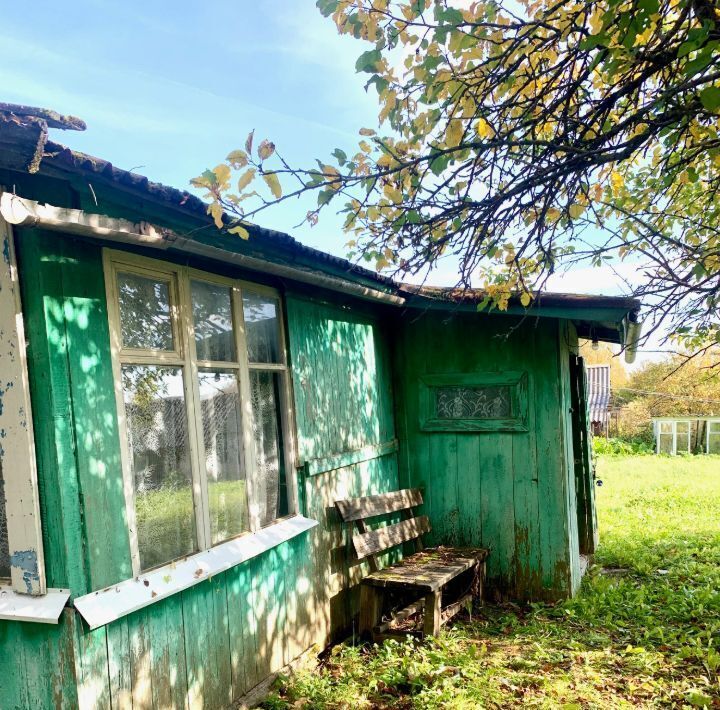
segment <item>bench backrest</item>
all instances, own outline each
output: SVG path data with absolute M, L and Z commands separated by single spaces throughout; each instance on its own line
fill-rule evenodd
M 422 495 L 419 489 L 406 489 L 378 495 L 339 500 L 334 503 L 343 522 L 356 525 L 359 533 L 352 535 L 352 542 L 358 559 L 370 558 L 371 566 L 374 570 L 378 568 L 376 555 L 403 543 L 415 540 L 417 549 L 422 549 L 421 535 L 432 530 L 427 516 L 413 516 L 411 509 L 423 503 Z M 395 512 L 402 512 L 404 519 L 400 522 L 371 530 L 366 523 L 368 519 Z

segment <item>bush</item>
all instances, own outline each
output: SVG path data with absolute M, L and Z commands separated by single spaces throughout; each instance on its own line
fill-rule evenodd
M 637 455 L 651 455 L 655 453 L 654 448 L 644 441 L 636 440 L 625 440 L 617 438 L 612 438 L 594 437 L 592 441 L 594 453 L 600 455 L 620 456 Z

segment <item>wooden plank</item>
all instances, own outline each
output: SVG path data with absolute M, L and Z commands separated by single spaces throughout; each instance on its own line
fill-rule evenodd
M 362 448 L 344 452 L 331 456 L 319 459 L 313 459 L 305 462 L 305 467 L 308 475 L 317 475 L 372 459 L 398 452 L 398 441 L 395 439 L 379 444 L 368 445 Z
M 182 615 L 184 630 L 184 642 L 188 684 L 188 706 L 193 707 L 227 707 L 232 699 L 232 686 L 230 649 L 228 625 L 227 598 L 225 590 L 225 572 L 205 582 L 182 592 Z
M 24 323 L 20 295 L 20 289 L 12 229 L 0 215 L 0 359 L 2 363 L 2 378 L 0 382 L 0 430 L 2 437 L 0 448 L 0 479 L 3 483 L 4 495 L 0 496 L 0 505 L 4 505 L 10 561 L 11 586 L 19 593 L 41 595 L 46 592 L 46 585 L 32 413 L 27 366 Z
M 421 516 L 390 525 L 362 534 L 353 535 L 353 544 L 359 560 L 389 548 L 414 539 L 431 530 L 429 518 L 425 515 Z
M 422 494 L 419 489 L 406 489 L 382 494 L 352 498 L 334 502 L 343 521 L 348 522 L 366 519 L 419 506 L 423 503 Z
M 63 250 L 64 240 L 36 230 L 18 230 L 17 246 L 20 269 L 20 279 L 28 339 L 28 353 L 30 388 L 34 412 L 35 438 L 47 582 L 49 586 L 69 588 L 74 596 L 88 592 L 87 572 L 74 435 L 68 356 L 68 339 L 65 324 L 62 270 L 65 257 Z
M 87 708 L 109 707 L 111 703 L 110 682 L 108 672 L 107 637 L 105 628 L 90 630 L 85 629 L 78 613 L 73 613 L 75 640 L 74 644 L 78 694 L 78 708 Z
M 425 610 L 423 626 L 423 631 L 426 636 L 439 636 L 441 625 L 441 603 L 442 595 L 441 591 L 435 591 L 425 596 Z
M 101 248 L 73 240 L 66 240 L 65 251 L 73 256 L 62 263 L 63 297 L 63 313 L 67 337 L 67 352 L 77 466 L 80 487 L 90 591 L 103 588 L 133 576 L 127 523 L 115 398 L 105 285 Z
M 382 587 L 393 587 L 401 589 L 414 589 L 420 591 L 436 591 L 460 575 L 474 567 L 488 556 L 488 550 L 476 548 L 437 548 L 423 551 L 404 558 L 399 563 L 370 574 L 363 579 L 363 584 Z
M 20 708 L 27 710 L 34 708 L 54 708 L 60 710 L 75 710 L 78 706 L 74 652 L 74 634 L 71 610 L 64 610 L 58 625 L 32 624 L 13 621 L 0 621 L 0 656 L 3 660 L 0 676 L 0 705 L 4 708 Z

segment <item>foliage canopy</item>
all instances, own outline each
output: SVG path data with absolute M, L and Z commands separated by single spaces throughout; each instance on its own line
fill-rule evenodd
M 208 192 L 215 221 L 223 225 L 223 211 L 237 218 L 230 231 L 248 237 L 242 224 L 272 204 L 314 192 L 318 205 L 305 216 L 313 224 L 327 207 L 344 213 L 349 251 L 400 277 L 421 274 L 450 254 L 458 261 L 458 286 L 483 286 L 494 304 L 503 309 L 514 292 L 526 307 L 556 269 L 581 262 L 597 265 L 626 259 L 642 276 L 631 286 L 650 305 L 656 327 L 662 324 L 694 349 L 720 339 L 716 310 L 720 297 L 720 238 L 719 225 L 720 141 L 716 120 L 720 106 L 720 9 L 708 0 L 645 0 L 464 2 L 447 0 L 317 0 L 318 8 L 343 32 L 367 44 L 357 59 L 356 70 L 367 76 L 367 88 L 377 92 L 380 131 L 362 127 L 356 151 L 334 150 L 331 157 L 305 169 L 289 165 L 269 139 L 256 144 L 252 132 L 243 147 L 193 181 Z

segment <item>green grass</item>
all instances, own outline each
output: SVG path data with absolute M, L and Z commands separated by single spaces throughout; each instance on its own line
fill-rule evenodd
M 597 471 L 604 484 L 597 490 L 602 542 L 579 596 L 556 606 L 534 605 L 525 608 L 484 606 L 471 619 L 457 623 L 439 638 L 421 644 L 388 642 L 380 647 L 337 645 L 318 669 L 283 679 L 277 691 L 264 703 L 266 708 L 479 708 L 540 707 L 545 708 L 720 707 L 720 457 L 660 457 L 603 457 Z

